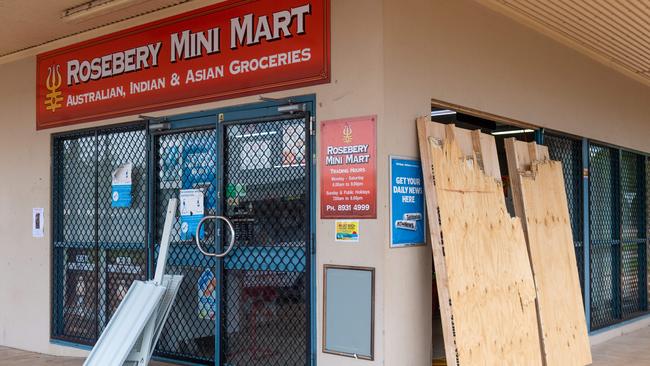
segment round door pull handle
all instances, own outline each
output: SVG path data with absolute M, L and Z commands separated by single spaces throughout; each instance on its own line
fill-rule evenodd
M 234 245 L 235 239 L 235 231 L 233 226 L 230 220 L 223 216 L 204 216 L 199 222 L 196 229 L 195 236 L 195 241 L 197 246 L 199 250 L 203 255 L 211 257 L 222 258 L 229 254 L 232 249 Z M 201 245 L 200 240 L 200 230 L 204 222 L 209 219 L 213 219 L 220 220 L 224 221 L 227 225 L 231 233 L 231 237 L 227 249 L 222 253 L 212 253 L 204 251 Z

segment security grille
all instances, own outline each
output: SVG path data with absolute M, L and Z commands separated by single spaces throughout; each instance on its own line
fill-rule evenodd
M 621 156 L 621 191 L 622 225 L 621 229 L 622 247 L 621 271 L 622 311 L 624 317 L 628 318 L 647 309 L 647 291 L 646 224 L 645 209 L 646 205 L 645 198 L 645 157 L 623 150 Z
M 582 141 L 580 140 L 565 136 L 552 134 L 544 134 L 544 143 L 548 147 L 550 159 L 562 162 L 563 172 L 572 232 L 579 279 L 582 291 L 583 299 L 584 297 L 584 255 L 583 222 L 584 213 L 583 206 L 582 169 Z
M 591 329 L 597 329 L 614 323 L 621 318 L 620 299 L 620 225 L 619 156 L 617 150 L 599 145 L 590 145 L 590 244 L 591 248 L 590 257 L 591 297 Z
M 181 189 L 201 189 L 204 193 L 206 215 L 222 214 L 233 222 L 236 233 L 234 250 L 223 260 L 215 260 L 201 254 L 191 238 L 183 238 L 178 234 L 182 223 L 176 222 L 169 255 L 168 272 L 185 275 L 178 297 L 156 349 L 156 355 L 198 363 L 214 364 L 216 345 L 222 365 L 307 365 L 310 352 L 309 303 L 310 278 L 309 223 L 309 138 L 306 118 L 225 123 L 218 130 L 209 129 L 162 133 L 154 136 L 154 159 L 157 172 L 154 177 L 154 213 L 155 251 L 161 238 L 163 222 L 157 218 L 162 217 L 168 198 L 177 197 Z M 215 223 L 208 220 L 202 242 L 207 250 L 221 251 L 222 243 L 230 238 L 216 236 Z M 210 306 L 218 297 L 222 307 Z M 208 280 L 209 287 L 202 286 Z
M 590 144 L 590 242 L 591 303 L 591 325 L 593 330 L 617 323 L 647 310 L 647 290 L 646 219 L 644 211 L 646 194 L 645 171 L 642 156 L 633 153 L 595 144 Z
M 171 236 L 167 268 L 167 273 L 185 275 L 178 295 L 156 348 L 156 354 L 160 356 L 199 363 L 214 364 L 215 340 L 215 308 L 204 309 L 200 304 L 199 298 L 216 299 L 216 293 L 206 291 L 215 289 L 217 260 L 202 255 L 196 247 L 191 235 L 182 238 L 180 234 L 181 222 L 177 216 Z M 201 189 L 204 194 L 205 215 L 215 215 L 217 200 L 217 136 L 214 128 L 202 130 L 175 132 L 154 136 L 154 147 L 153 151 L 156 170 L 154 177 L 154 212 L 153 216 L 155 237 L 154 241 L 155 253 L 159 249 L 167 203 L 170 198 L 178 198 L 181 189 Z M 214 224 L 209 221 L 205 226 L 204 243 L 215 243 Z M 199 291 L 199 281 L 206 279 L 210 284 L 203 293 Z
M 88 130 L 54 136 L 52 141 L 53 169 L 52 215 L 53 221 L 53 302 L 52 337 L 84 344 L 93 344 L 114 312 L 134 279 L 145 279 L 147 271 L 146 236 L 147 157 L 144 124 Z M 112 207 L 112 174 L 121 164 L 133 163 L 131 202 L 127 207 Z
M 178 217 L 173 229 L 167 271 L 185 276 L 176 301 L 156 349 L 156 355 L 194 363 L 213 364 L 219 359 L 221 365 L 306 365 L 311 353 L 310 305 L 311 263 L 310 236 L 310 141 L 307 116 L 223 123 L 220 127 L 173 130 L 148 134 L 144 123 L 93 129 L 55 135 L 52 140 L 53 172 L 52 210 L 53 223 L 52 338 L 93 346 L 134 279 L 145 279 L 152 272 L 162 234 L 164 212 L 169 198 L 176 197 L 185 189 L 200 189 L 204 195 L 205 215 L 225 214 L 233 221 L 236 232 L 236 247 L 224 261 L 206 257 L 198 251 L 191 236 L 182 234 L 182 222 Z M 123 207 L 114 207 L 112 174 L 119 167 L 129 163 L 133 165 L 130 203 Z M 209 250 L 220 251 L 229 234 L 219 235 L 222 228 L 209 220 L 204 228 L 202 241 Z
M 223 127 L 224 154 L 223 159 L 223 172 L 226 195 L 223 208 L 224 214 L 238 224 L 235 248 L 223 265 L 223 292 L 224 306 L 221 325 L 223 365 L 241 366 L 284 365 L 288 366 L 308 364 L 310 329 L 309 323 L 310 255 L 309 165 L 308 118 L 299 118 L 267 122 L 233 123 Z
M 645 180 L 646 186 L 646 239 L 647 244 L 646 247 L 646 262 L 650 257 L 648 250 L 650 249 L 650 222 L 648 222 L 650 219 L 650 157 L 646 155 L 646 172 L 646 176 Z M 650 297 L 650 272 L 646 267 L 646 272 L 648 272 L 648 277 L 646 277 L 646 282 L 648 289 L 648 294 Z

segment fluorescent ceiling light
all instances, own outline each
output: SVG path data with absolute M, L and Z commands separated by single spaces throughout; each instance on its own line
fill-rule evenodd
M 118 10 L 143 2 L 143 0 L 91 0 L 78 5 L 64 10 L 61 16 L 61 19 L 68 22 L 82 21 L 97 16 Z
M 495 136 L 500 135 L 506 135 L 517 134 L 530 133 L 535 131 L 532 129 L 520 129 L 516 130 L 498 131 L 497 131 L 490 133 Z
M 431 116 L 433 117 L 435 116 L 454 115 L 456 114 L 456 112 L 452 110 L 444 109 L 442 110 L 436 110 L 431 112 Z

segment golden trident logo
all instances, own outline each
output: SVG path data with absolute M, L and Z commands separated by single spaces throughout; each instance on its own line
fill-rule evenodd
M 343 140 L 345 143 L 349 143 L 352 142 L 352 129 L 347 123 L 343 129 Z
M 62 78 L 60 72 L 60 65 L 53 65 L 48 68 L 48 75 L 46 81 L 46 86 L 49 92 L 46 96 L 45 104 L 46 106 L 46 110 L 51 110 L 53 113 L 57 108 L 61 108 L 61 102 L 63 101 L 62 92 L 58 90 L 60 87 L 62 82 Z

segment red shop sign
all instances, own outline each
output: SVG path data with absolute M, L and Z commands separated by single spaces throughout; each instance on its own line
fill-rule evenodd
M 230 0 L 182 14 L 41 54 L 37 58 L 37 129 L 41 129 L 154 110 L 328 82 L 330 78 L 329 27 L 329 0 Z
M 327 121 L 322 121 L 321 126 L 320 162 L 321 182 L 321 218 L 325 219 L 346 218 L 376 218 L 376 116 L 370 116 Z

